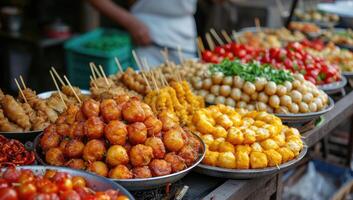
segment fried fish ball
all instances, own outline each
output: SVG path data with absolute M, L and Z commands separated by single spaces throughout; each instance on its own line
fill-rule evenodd
M 51 148 L 58 147 L 60 143 L 61 138 L 60 135 L 57 134 L 52 132 L 44 132 L 43 136 L 40 138 L 40 142 L 41 148 L 45 151 Z
M 185 145 L 178 153 L 179 156 L 183 158 L 187 166 L 191 166 L 195 161 L 198 157 L 198 152 L 195 151 L 191 146 Z
M 64 153 L 58 148 L 51 148 L 46 152 L 45 157 L 46 161 L 49 165 L 58 166 L 63 166 L 65 162 L 65 160 Z
M 202 162 L 204 164 L 212 166 L 216 166 L 217 164 L 218 159 L 219 155 L 219 152 L 214 151 L 206 150 L 206 153 L 204 158 Z
M 57 124 L 56 127 L 56 131 L 59 135 L 64 136 L 68 136 L 70 131 L 70 126 L 67 124 L 63 123 L 61 124 Z
M 161 121 L 155 117 L 153 116 L 148 116 L 144 122 L 144 123 L 147 129 L 147 132 L 149 137 L 154 136 L 158 137 L 161 136 L 161 132 L 163 125 Z
M 90 99 L 85 101 L 84 101 L 82 105 L 82 111 L 85 115 L 88 118 L 92 117 L 96 117 L 99 116 L 100 110 L 100 103 L 94 100 L 95 99 Z
M 117 166 L 109 171 L 109 178 L 118 179 L 129 179 L 133 178 L 133 173 L 124 165 L 117 165 Z
M 107 122 L 114 120 L 117 120 L 121 118 L 121 110 L 115 100 L 111 99 L 105 99 L 101 102 L 100 106 L 101 114 L 104 120 Z
M 136 144 L 141 144 L 145 143 L 145 142 L 147 138 L 147 129 L 145 125 L 141 122 L 136 122 L 127 126 L 128 136 L 128 138 L 131 144 L 135 145 Z
M 64 153 L 66 157 L 71 158 L 78 158 L 82 156 L 83 152 L 85 146 L 84 143 L 79 140 L 75 139 L 71 139 L 65 146 L 65 148 Z
M 119 145 L 113 145 L 112 147 L 111 145 L 107 152 L 106 157 L 106 163 L 110 165 L 111 166 L 116 166 L 121 164 L 124 165 L 129 163 L 129 158 L 128 154 L 126 150 L 123 146 Z
M 284 146 L 286 141 L 285 142 L 286 137 L 285 139 L 285 135 L 284 133 L 280 133 L 280 134 L 273 136 L 272 138 L 278 145 L 279 146 L 281 147 Z
M 261 147 L 260 143 L 256 142 L 252 144 L 251 147 L 252 151 L 256 151 L 261 152 L 263 151 L 262 145 Z
M 256 140 L 258 141 L 262 141 L 270 137 L 270 133 L 267 129 L 263 128 L 258 128 L 256 131 Z
M 279 148 L 278 144 L 272 139 L 267 139 L 261 142 L 261 146 L 266 150 L 272 149 L 276 149 Z
M 241 151 L 239 151 L 235 153 L 236 163 L 236 167 L 239 169 L 249 169 L 250 165 L 250 161 L 249 154 L 247 152 Z
M 244 139 L 243 143 L 246 144 L 251 144 L 255 142 L 256 140 L 256 135 L 255 131 L 254 131 L 250 129 L 245 129 L 244 131 L 243 129 Z
M 175 129 L 171 129 L 164 133 L 163 137 L 163 141 L 167 150 L 174 152 L 176 152 L 180 150 L 184 146 L 185 142 L 182 136 L 182 132 L 180 129 L 174 128 Z
M 244 134 L 240 131 L 241 130 L 235 127 L 231 127 L 228 131 L 227 139 L 226 140 L 234 145 L 238 145 L 243 143 L 244 139 Z
M 216 118 L 216 123 L 223 127 L 223 128 L 227 129 L 233 126 L 233 123 L 228 116 L 223 114 Z
M 236 168 L 236 159 L 233 153 L 231 152 L 221 152 L 223 153 L 219 153 L 218 159 L 217 162 L 217 166 L 225 168 L 233 169 Z
M 148 178 L 152 177 L 152 175 L 151 171 L 148 166 L 145 166 L 141 167 L 137 167 L 132 169 L 133 177 L 136 178 Z
M 213 143 L 214 140 L 213 135 L 209 134 L 204 134 L 206 135 L 202 135 L 201 138 L 206 145 L 209 146 Z
M 85 131 L 85 126 L 83 122 L 75 122 L 71 125 L 68 136 L 72 138 L 81 138 L 86 134 Z
M 220 152 L 230 152 L 235 153 L 235 149 L 233 145 L 230 143 L 225 141 L 221 143 L 220 144 L 218 150 Z
M 151 137 L 147 139 L 145 143 L 146 146 L 150 146 L 153 150 L 153 152 L 154 158 L 161 159 L 164 157 L 166 152 L 165 147 L 162 140 L 159 138 L 155 137 Z
M 66 162 L 65 166 L 69 167 L 70 168 L 81 170 L 85 170 L 86 166 L 84 160 L 80 159 L 71 159 L 67 162 Z
M 106 151 L 105 145 L 103 141 L 97 139 L 93 139 L 93 140 L 88 141 L 83 151 L 83 159 L 87 161 L 97 161 L 102 160 L 104 155 L 105 155 Z
M 236 145 L 235 147 L 235 151 L 238 152 L 238 151 L 247 152 L 249 154 L 252 150 L 252 148 L 248 145 Z
M 267 155 L 261 152 L 259 152 L 253 151 L 255 152 L 251 152 L 250 157 L 250 165 L 252 169 L 264 168 L 267 167 L 268 163 L 268 161 L 266 156 Z
M 294 157 L 294 153 L 289 149 L 285 147 L 280 147 L 282 148 L 277 149 L 277 152 L 281 154 L 282 158 L 282 163 L 284 163 L 293 159 Z
M 148 165 L 153 158 L 153 149 L 150 147 L 145 145 L 139 144 L 132 147 L 129 153 L 131 164 L 135 167 L 144 166 Z
M 86 136 L 91 139 L 98 139 L 102 137 L 104 132 L 104 122 L 98 117 L 92 116 L 85 122 L 84 127 L 85 125 Z
M 227 134 L 228 134 L 226 130 L 226 129 L 221 126 L 218 125 L 214 127 L 213 136 L 216 138 L 227 138 Z
M 302 148 L 300 144 L 296 141 L 294 140 L 289 141 L 287 142 L 285 147 L 286 147 L 292 151 L 294 155 L 294 156 L 298 156 Z
M 209 149 L 212 151 L 218 151 L 221 143 L 222 143 L 226 140 L 223 138 L 218 138 L 216 139 L 209 145 Z
M 153 176 L 161 176 L 170 174 L 172 171 L 172 169 L 171 164 L 164 160 L 160 159 L 154 159 L 149 163 L 149 167 L 151 170 Z
M 118 120 L 112 120 L 105 126 L 104 131 L 105 138 L 113 145 L 124 145 L 126 142 L 128 133 L 127 126 L 122 122 Z
M 87 165 L 87 171 L 94 173 L 101 176 L 106 177 L 108 176 L 108 168 L 107 166 L 104 162 L 100 161 L 95 161 Z
M 264 153 L 266 154 L 268 162 L 268 166 L 271 167 L 280 165 L 282 162 L 282 157 L 280 153 L 273 149 L 269 149 L 271 150 L 265 150 Z
M 127 121 L 131 123 L 134 122 L 142 122 L 144 121 L 146 117 L 143 107 L 141 106 L 141 102 L 138 102 L 140 101 L 134 99 L 130 99 L 129 101 L 124 104 L 122 111 L 123 118 Z
M 177 156 L 174 152 L 170 152 L 165 155 L 164 160 L 165 160 L 169 163 L 171 164 L 173 174 L 175 172 L 181 171 L 185 169 L 187 167 L 183 158 L 178 155 Z

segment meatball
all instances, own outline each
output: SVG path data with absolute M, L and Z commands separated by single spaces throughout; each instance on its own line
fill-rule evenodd
M 108 149 L 106 157 L 106 164 L 107 162 L 110 166 L 114 166 L 122 164 L 128 164 L 129 162 L 129 158 L 128 154 L 126 150 L 123 146 L 119 145 L 113 145 Z
M 64 165 L 65 161 L 64 153 L 58 148 L 51 148 L 46 152 L 45 156 L 46 162 L 50 165 L 56 166 L 60 166 Z
M 82 105 L 82 111 L 87 118 L 94 117 L 95 115 L 95 117 L 99 116 L 100 108 L 100 103 L 92 99 L 87 99 L 89 100 L 84 101 Z
M 41 148 L 45 151 L 51 148 L 58 147 L 60 143 L 61 137 L 57 133 L 53 132 L 44 132 L 43 136 L 40 138 L 40 142 Z
M 78 158 L 82 156 L 83 152 L 85 146 L 84 143 L 79 140 L 75 139 L 71 140 L 65 145 L 65 147 L 64 154 L 69 158 Z
M 124 165 L 119 165 L 109 171 L 109 178 L 118 179 L 129 179 L 133 178 L 133 175 L 131 171 Z
M 70 168 L 81 170 L 85 170 L 86 166 L 84 160 L 80 159 L 71 159 L 67 162 L 66 162 L 65 166 L 69 167 Z
M 87 165 L 87 171 L 97 174 L 101 176 L 106 177 L 108 176 L 108 168 L 106 164 L 104 162 L 100 161 L 96 161 L 91 163 Z
M 116 145 L 114 144 L 120 145 L 124 145 L 126 142 L 127 137 L 128 133 L 126 125 L 122 122 L 117 120 L 112 120 L 114 121 L 110 121 L 109 123 L 104 129 L 105 136 L 111 144 Z
M 172 169 L 171 164 L 164 160 L 159 159 L 155 159 L 151 161 L 149 165 L 150 168 L 153 176 L 161 176 L 170 174 L 172 171 Z
M 67 109 L 65 113 L 66 117 L 66 123 L 70 125 L 74 123 L 76 121 L 76 117 L 77 113 L 81 110 L 80 109 L 79 107 L 72 104 L 70 104 Z
M 130 143 L 134 145 L 135 144 L 141 144 L 145 143 L 145 142 L 147 138 L 147 129 L 145 125 L 143 123 L 139 122 L 135 122 L 127 126 L 128 135 Z
M 121 110 L 116 102 L 112 99 L 105 99 L 101 102 L 100 107 L 101 113 L 103 117 L 103 119 L 107 122 L 111 121 L 112 120 L 117 120 L 121 118 Z
M 106 151 L 105 145 L 103 141 L 95 139 L 88 141 L 83 151 L 83 159 L 87 161 L 93 161 L 102 160 L 104 155 L 105 155 Z
M 77 112 L 75 118 L 76 122 L 83 122 L 87 120 L 87 119 L 83 112 L 81 110 Z
M 149 164 L 153 157 L 153 149 L 150 147 L 145 145 L 139 144 L 137 145 L 132 147 L 129 153 L 131 163 L 134 167 L 145 166 Z
M 163 141 L 166 147 L 169 151 L 176 152 L 183 148 L 185 142 L 182 136 L 182 132 L 178 129 L 173 128 L 175 129 L 170 129 L 170 130 L 164 133 L 163 137 Z
M 87 121 L 86 120 L 84 127 L 85 125 L 86 136 L 91 139 L 98 139 L 102 137 L 104 132 L 104 124 L 102 120 L 98 117 L 91 116 Z
M 80 138 L 84 136 L 85 135 L 84 128 L 84 123 L 82 122 L 74 122 L 70 128 L 69 135 L 69 137 L 74 138 Z
M 152 177 L 152 175 L 151 171 L 148 166 L 145 166 L 141 167 L 137 167 L 132 169 L 132 171 L 134 178 L 148 178 Z
M 128 102 L 130 98 L 128 95 L 120 95 L 113 97 L 113 98 L 118 105 Z
M 195 152 L 199 152 L 200 150 L 202 145 L 200 140 L 194 135 L 190 133 L 186 132 L 185 137 L 186 135 L 185 142 L 186 140 L 186 145 L 188 145 L 193 148 L 193 149 Z
M 177 155 L 173 152 L 169 152 L 171 153 L 166 154 L 164 158 L 167 162 L 171 164 L 172 170 L 172 172 L 176 172 L 181 171 L 186 168 L 186 165 L 183 158 Z
M 67 139 L 63 139 L 60 143 L 59 147 L 62 152 L 64 152 L 66 147 L 66 144 L 71 140 Z
M 195 161 L 198 157 L 198 153 L 190 146 L 186 145 L 179 151 L 178 155 L 183 158 L 187 166 L 191 166 Z
M 150 106 L 145 103 L 141 102 L 140 104 L 144 111 L 146 119 L 148 117 L 154 116 L 154 114 Z
M 69 136 L 70 130 L 70 126 L 67 124 L 63 123 L 61 124 L 57 124 L 56 127 L 56 132 L 61 136 Z
M 152 147 L 153 151 L 154 158 L 162 159 L 165 155 L 166 152 L 165 147 L 161 139 L 156 137 L 151 137 L 146 140 L 145 145 L 148 146 Z
M 144 110 L 142 106 L 141 107 L 141 102 L 137 101 L 139 100 L 130 99 L 129 101 L 124 104 L 122 112 L 123 118 L 127 121 L 131 123 L 134 122 L 143 122 L 145 119 L 146 118 Z
M 163 124 L 162 123 L 160 120 L 153 116 L 148 116 L 144 122 L 144 123 L 147 129 L 147 132 L 149 137 L 153 136 L 157 136 L 157 137 L 161 136 L 161 132 Z
M 167 131 L 174 128 L 179 127 L 179 120 L 177 116 L 173 113 L 171 112 L 163 111 L 158 115 L 158 119 L 162 122 L 162 129 L 163 131 Z

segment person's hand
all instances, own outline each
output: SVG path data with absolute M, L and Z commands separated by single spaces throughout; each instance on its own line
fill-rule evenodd
M 149 30 L 148 27 L 135 17 L 133 16 L 131 16 L 131 17 L 128 24 L 127 29 L 131 35 L 133 40 L 134 44 L 138 45 L 143 46 L 149 45 L 152 41 L 149 34 Z

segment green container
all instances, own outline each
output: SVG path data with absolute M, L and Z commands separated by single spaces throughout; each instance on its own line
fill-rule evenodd
M 131 40 L 128 34 L 125 32 L 113 29 L 107 29 L 99 28 L 71 39 L 65 43 L 67 73 L 71 83 L 83 89 L 89 89 L 89 84 L 91 72 L 89 65 L 90 62 L 94 62 L 97 66 L 101 64 L 105 72 L 108 75 L 117 73 L 118 69 L 115 61 L 115 57 L 118 58 L 124 70 L 125 69 L 130 66 L 135 67 L 132 57 L 132 47 Z

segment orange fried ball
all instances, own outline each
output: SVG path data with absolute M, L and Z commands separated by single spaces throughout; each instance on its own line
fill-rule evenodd
M 153 116 L 148 116 L 144 122 L 144 123 L 147 129 L 147 132 L 149 137 L 153 136 L 160 137 L 161 135 L 162 126 L 163 126 L 162 122 L 160 120 Z
M 161 139 L 156 137 L 151 137 L 147 139 L 145 143 L 146 146 L 150 146 L 153 150 L 154 159 L 155 158 L 161 159 L 164 158 L 166 152 L 165 147 Z
M 44 131 L 44 133 L 42 137 L 40 139 L 40 144 L 43 150 L 45 151 L 51 148 L 58 147 L 60 143 L 61 137 L 57 133 L 49 131 Z
M 108 149 L 106 157 L 106 163 L 110 165 L 110 166 L 114 166 L 122 164 L 128 164 L 129 162 L 129 158 L 128 154 L 126 150 L 123 146 L 119 145 L 113 145 Z
M 64 152 L 66 147 L 66 144 L 71 140 L 67 139 L 63 139 L 60 144 L 59 147 L 62 152 Z
M 66 123 L 70 125 L 73 124 L 76 120 L 76 116 L 79 111 L 80 111 L 80 108 L 79 107 L 72 104 L 71 103 L 68 107 L 68 108 L 65 113 L 66 121 Z
M 85 135 L 84 128 L 84 123 L 82 122 L 75 122 L 71 125 L 70 129 L 69 134 L 68 136 L 72 138 L 80 138 L 84 136 Z
M 162 112 L 158 114 L 158 118 L 162 123 L 163 124 L 162 129 L 163 131 L 167 131 L 171 129 L 179 127 L 179 120 L 177 116 L 173 113 L 165 111 Z
M 104 122 L 98 117 L 92 116 L 85 122 L 85 126 L 86 136 L 91 139 L 98 139 L 102 137 L 104 132 Z
M 109 171 L 109 177 L 115 179 L 129 179 L 133 178 L 133 175 L 131 171 L 124 165 L 119 165 Z
M 101 102 L 100 107 L 101 112 L 103 119 L 107 122 L 108 122 L 112 120 L 116 120 L 120 119 L 121 115 L 121 110 L 116 102 L 112 99 L 105 99 Z
M 186 142 L 186 145 L 189 145 L 195 152 L 199 152 L 201 148 L 202 144 L 200 140 L 199 139 L 198 140 L 196 136 L 191 133 L 185 132 L 186 133 L 184 138 Z
M 84 143 L 79 140 L 75 139 L 73 139 L 69 141 L 65 146 L 64 154 L 69 158 L 80 158 L 82 156 L 83 152 L 85 146 Z
M 70 168 L 81 170 L 85 170 L 86 166 L 84 160 L 80 159 L 71 159 L 67 162 L 66 162 L 65 166 L 69 167 Z
M 198 153 L 194 151 L 194 150 L 191 146 L 185 145 L 178 153 L 179 156 L 183 158 L 187 166 L 191 166 L 197 158 L 198 157 Z
M 153 149 L 150 147 L 145 145 L 139 144 L 137 145 L 132 147 L 129 153 L 131 163 L 134 167 L 145 166 L 149 164 L 153 157 Z
M 114 120 L 112 121 L 111 121 L 105 126 L 104 131 L 106 139 L 110 142 L 110 144 L 124 145 L 126 141 L 128 133 L 126 125 L 122 122 L 118 120 Z
M 151 161 L 149 165 L 150 168 L 153 176 L 161 176 L 170 174 L 172 170 L 171 165 L 171 164 L 164 160 L 159 159 L 155 159 Z
M 125 102 L 129 101 L 130 97 L 127 95 L 117 95 L 119 96 L 114 96 L 113 98 L 119 106 L 119 104 L 127 103 Z
M 81 110 L 76 113 L 76 117 L 75 118 L 76 122 L 83 122 L 87 120 L 87 119 L 83 112 Z
M 45 156 L 46 162 L 50 165 L 56 166 L 60 166 L 64 165 L 65 161 L 64 153 L 58 148 L 51 148 L 46 152 Z
M 148 166 L 145 166 L 141 167 L 137 167 L 132 169 L 132 171 L 134 178 L 148 178 L 152 177 L 152 175 L 151 171 Z
M 152 116 L 154 116 L 154 114 L 150 106 L 145 103 L 141 102 L 140 104 L 144 111 L 145 115 L 146 118 Z
M 105 155 L 106 151 L 105 145 L 103 141 L 95 139 L 88 141 L 83 151 L 83 158 L 84 160 L 94 162 L 92 161 L 102 160 L 104 155 Z
M 95 116 L 95 117 L 99 116 L 100 108 L 100 103 L 92 99 L 87 99 L 89 100 L 84 101 L 82 105 L 82 111 L 87 118 L 89 118 Z
M 145 119 L 146 118 L 143 107 L 141 106 L 141 102 L 137 100 L 133 99 L 130 99 L 129 101 L 124 104 L 122 112 L 123 118 L 127 121 L 131 123 L 134 122 L 143 122 Z
M 179 129 L 174 129 L 176 128 L 172 129 L 171 129 L 164 133 L 163 137 L 163 141 L 166 147 L 169 151 L 177 152 L 178 151 L 182 148 L 183 148 L 184 144 L 184 140 L 182 136 L 182 131 Z
M 108 176 L 108 168 L 106 164 L 104 162 L 100 161 L 97 161 L 93 162 L 89 164 L 88 163 L 87 170 L 90 172 L 97 174 L 101 176 L 106 177 Z
M 128 136 L 130 143 L 134 145 L 137 144 L 141 144 L 145 143 L 145 142 L 147 138 L 147 130 L 146 126 L 142 123 L 140 122 L 136 122 L 127 126 Z
M 167 162 L 171 164 L 172 170 L 173 173 L 184 170 L 186 167 L 186 165 L 183 158 L 177 155 L 173 152 L 169 152 L 171 153 L 166 154 L 164 158 Z
M 56 131 L 59 135 L 64 136 L 68 136 L 70 132 L 70 126 L 67 124 L 63 123 L 61 124 L 57 124 L 56 127 Z

